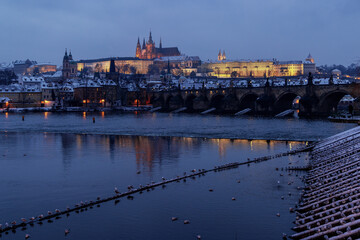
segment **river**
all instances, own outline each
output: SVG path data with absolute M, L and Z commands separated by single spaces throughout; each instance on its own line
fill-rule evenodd
M 57 209 L 64 209 L 68 206 L 72 207 L 81 201 L 95 200 L 97 196 L 106 197 L 113 195 L 115 187 L 124 192 L 129 184 L 136 186 L 154 181 L 161 181 L 162 177 L 171 178 L 195 168 L 209 169 L 216 165 L 237 161 L 244 162 L 251 158 L 283 152 L 351 128 L 355 124 L 343 124 L 317 120 L 254 118 L 241 118 L 211 115 L 207 116 L 160 114 L 125 114 L 107 113 L 81 114 L 30 113 L 21 115 L 17 114 L 0 115 L 1 132 L 0 137 L 0 224 L 39 215 Z M 2 234 L 1 239 L 24 239 L 26 232 L 34 239 L 64 239 L 64 229 L 71 228 L 66 239 L 195 239 L 198 234 L 204 239 L 280 239 L 283 232 L 289 234 L 295 215 L 288 211 L 298 200 L 302 183 L 299 178 L 306 173 L 281 171 L 286 166 L 302 166 L 307 164 L 307 154 L 290 156 L 219 172 L 209 173 L 205 176 L 183 182 L 169 184 L 165 187 L 135 195 L 133 200 L 121 199 L 119 203 L 111 202 L 104 203 L 97 207 L 56 220 L 6 234 Z M 177 217 L 178 221 L 171 221 L 171 217 Z M 191 224 L 184 224 L 183 220 L 189 220 Z

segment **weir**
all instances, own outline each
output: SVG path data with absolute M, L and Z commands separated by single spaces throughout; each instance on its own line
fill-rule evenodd
M 152 109 L 151 108 L 150 112 L 155 112 L 159 110 L 161 110 L 162 107 L 157 107 Z
M 358 239 L 360 236 L 360 127 L 357 127 L 318 142 L 314 147 L 310 154 L 310 169 L 305 179 L 306 185 L 297 209 L 295 209 L 296 214 L 295 227 L 292 228 L 296 233 L 290 236 L 291 239 Z
M 162 178 L 162 181 L 156 182 L 152 182 L 145 185 L 141 185 L 137 188 L 129 186 L 127 191 L 122 193 L 115 189 L 115 192 L 116 193 L 104 198 L 99 197 L 92 201 L 87 201 L 78 203 L 74 205 L 63 210 L 56 209 L 54 212 L 50 212 L 46 215 L 41 214 L 36 217 L 26 219 L 22 218 L 20 224 L 14 221 L 9 224 L 4 225 L 0 224 L 0 238 L 2 233 L 6 234 L 10 231 L 15 232 L 17 228 L 22 228 L 24 231 L 28 225 L 33 226 L 35 223 L 41 225 L 45 220 L 50 222 L 54 219 L 59 219 L 63 215 L 69 216 L 72 211 L 78 213 L 93 207 L 95 206 L 99 207 L 101 203 L 110 202 L 108 201 L 116 200 L 125 197 L 129 199 L 134 199 L 133 194 L 138 193 L 142 193 L 146 191 L 149 191 L 161 186 L 163 187 L 167 184 L 184 181 L 189 178 L 195 179 L 196 175 L 197 177 L 203 176 L 207 173 L 212 172 L 216 172 L 236 168 L 241 165 L 247 165 L 251 163 L 257 163 L 285 156 L 298 154 L 302 152 L 306 152 L 313 149 L 313 145 L 307 145 L 307 146 L 282 153 L 280 153 L 273 155 L 260 157 L 252 159 L 248 159 L 244 162 L 238 162 L 228 163 L 223 165 L 217 166 L 211 169 L 195 169 L 191 170 L 189 174 L 186 172 L 173 178 L 169 179 Z
M 179 113 L 183 111 L 187 110 L 187 107 L 183 107 L 181 108 L 180 108 L 176 110 L 172 111 L 172 113 Z
M 201 112 L 201 114 L 207 114 L 212 112 L 216 110 L 216 108 L 211 108 L 205 111 Z
M 245 109 L 244 109 L 234 114 L 236 116 L 243 115 L 251 111 L 253 109 L 247 108 Z
M 280 113 L 275 116 L 276 118 L 281 117 L 287 116 L 288 115 L 294 112 L 295 111 L 291 109 L 287 109 L 289 110 L 286 110 Z

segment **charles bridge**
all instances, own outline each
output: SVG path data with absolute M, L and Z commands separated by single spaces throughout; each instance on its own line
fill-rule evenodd
M 346 95 L 350 95 L 355 98 L 360 96 L 360 84 L 353 83 L 340 85 L 336 84 L 326 85 L 307 85 L 285 86 L 271 86 L 267 85 L 263 87 L 240 88 L 230 87 L 230 88 L 181 90 L 180 89 L 168 91 L 145 91 L 141 93 L 131 94 L 127 96 L 127 103 L 139 102 L 139 104 L 152 104 L 154 108 L 161 107 L 161 111 L 172 111 L 182 108 L 189 112 L 201 112 L 215 107 L 215 112 L 222 113 L 234 113 L 246 109 L 251 109 L 253 113 L 262 114 L 276 114 L 293 108 L 294 99 L 299 99 L 298 109 L 300 115 L 328 115 L 337 109 L 338 102 Z

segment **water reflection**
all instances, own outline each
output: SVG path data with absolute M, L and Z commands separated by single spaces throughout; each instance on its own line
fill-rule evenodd
M 60 134 L 61 140 L 62 158 L 64 170 L 69 170 L 69 169 L 71 166 L 71 161 L 74 154 L 77 149 L 76 149 L 76 145 L 80 142 L 81 145 L 81 140 L 78 140 L 78 136 L 76 136 L 76 137 L 70 134 Z M 78 148 L 78 149 L 82 149 L 80 148 L 82 147 Z
M 200 154 L 204 147 L 210 146 L 211 148 L 216 147 L 219 161 L 225 161 L 227 158 L 227 152 L 236 149 L 249 149 L 255 154 L 259 151 L 268 151 L 273 149 L 275 144 L 282 141 L 258 140 L 224 139 L 190 138 L 188 137 L 157 137 L 135 136 L 95 135 L 83 134 L 57 134 L 61 139 L 62 153 L 64 168 L 67 171 L 71 166 L 71 162 L 74 155 L 85 152 L 96 154 L 100 153 L 105 154 L 112 163 L 119 161 L 123 161 L 127 153 L 134 152 L 133 158 L 138 170 L 147 169 L 150 173 L 154 167 L 158 167 L 162 165 L 170 165 L 175 164 L 182 157 L 181 155 L 185 153 L 193 157 Z M 286 142 L 286 145 L 289 150 L 302 143 L 298 142 Z

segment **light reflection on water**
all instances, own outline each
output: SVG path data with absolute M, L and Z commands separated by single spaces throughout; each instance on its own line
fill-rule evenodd
M 67 206 L 83 201 L 112 195 L 115 186 L 124 191 L 129 184 L 138 185 L 160 180 L 162 176 L 173 177 L 195 168 L 211 168 L 216 165 L 272 154 L 289 150 L 290 146 L 296 147 L 304 143 L 275 141 L 173 137 L 115 136 L 78 134 L 28 133 L 2 133 L 0 137 L 0 188 L 2 192 L 0 196 L 0 223 L 23 217 L 35 216 L 56 208 L 63 209 Z M 123 199 L 115 207 L 113 202 L 103 204 L 98 208 L 57 220 L 53 223 L 26 229 L 36 239 L 64 239 L 63 230 L 69 226 L 72 230 L 69 238 L 78 239 L 192 239 L 199 233 L 206 239 L 249 239 L 279 239 L 282 232 L 289 232 L 294 216 L 287 210 L 297 201 L 299 191 L 295 189 L 302 184 L 296 175 L 280 177 L 275 168 L 287 167 L 289 163 L 303 165 L 305 157 L 292 156 L 212 174 L 186 182 L 170 184 L 164 189 L 157 189 L 152 192 L 136 195 L 133 201 Z M 16 234 L 3 235 L 3 239 L 24 239 L 24 232 L 19 230 Z M 179 217 L 179 222 L 171 222 L 172 215 Z M 181 222 L 188 218 L 192 223 L 186 226 Z M 286 185 L 289 180 L 294 180 L 294 185 Z M 216 190 L 212 193 L 208 192 L 209 187 Z M 276 185 L 278 180 L 282 182 L 281 186 Z M 280 218 L 276 217 L 277 211 L 281 214 Z M 236 197 L 236 201 L 231 201 L 232 196 Z M 287 196 L 287 192 L 292 192 L 292 196 Z M 284 194 L 285 200 L 279 199 Z M 236 180 L 242 180 L 239 185 Z M 135 174 L 140 170 L 142 174 Z

